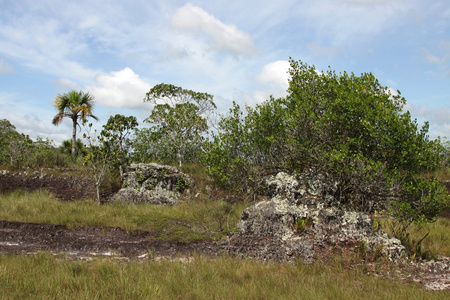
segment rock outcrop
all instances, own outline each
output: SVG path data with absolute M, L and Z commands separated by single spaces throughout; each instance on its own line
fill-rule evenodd
M 180 194 L 190 187 L 192 183 L 190 177 L 186 174 L 180 172 L 174 167 L 152 163 L 146 164 L 131 164 L 126 170 L 123 176 L 123 180 L 122 187 L 117 194 L 112 197 L 110 201 L 125 201 L 135 203 L 143 203 L 162 204 L 173 205 L 178 201 Z
M 91 177 L 80 173 L 80 171 L 75 169 L 40 169 L 40 171 L 28 169 L 27 171 L 17 172 L 10 172 L 6 170 L 0 170 L 0 193 L 8 193 L 20 189 L 28 192 L 32 192 L 38 190 L 46 190 L 54 194 L 58 199 L 70 201 L 82 199 L 96 198 L 96 192 L 95 187 Z
M 364 251 L 378 251 L 380 255 L 390 259 L 402 256 L 405 250 L 398 239 L 390 238 L 379 230 L 374 230 L 373 221 L 370 215 L 360 212 L 343 210 L 340 206 L 338 201 L 333 197 L 333 193 L 336 189 L 336 183 L 329 181 L 323 175 L 315 176 L 304 174 L 300 177 L 300 183 L 294 177 L 284 173 L 280 173 L 275 176 L 271 176 L 267 181 L 270 200 L 260 202 L 248 208 L 244 211 L 238 224 L 240 231 L 229 238 L 227 248 L 229 252 L 241 254 L 265 260 L 291 261 L 296 257 L 301 257 L 310 263 L 316 256 L 323 252 L 341 252 L 349 247 L 358 248 L 364 247 Z

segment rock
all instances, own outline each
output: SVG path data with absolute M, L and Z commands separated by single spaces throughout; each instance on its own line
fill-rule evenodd
M 96 196 L 95 186 L 92 181 L 92 178 L 86 175 L 82 175 L 76 170 L 54 169 L 41 169 L 40 171 L 26 172 L 10 172 L 6 170 L 0 170 L 0 193 L 8 193 L 20 189 L 28 192 L 32 192 L 38 190 L 46 190 L 54 194 L 59 199 L 71 201 L 74 200 L 95 198 Z
M 332 195 L 336 183 L 329 181 L 323 176 L 308 178 L 304 173 L 300 178 L 300 183 L 294 177 L 284 173 L 280 173 L 275 176 L 270 176 L 266 182 L 271 199 L 267 201 L 262 201 L 248 208 L 244 211 L 238 224 L 240 231 L 229 238 L 228 252 L 238 253 L 262 259 L 274 259 L 280 261 L 292 261 L 296 257 L 302 257 L 306 262 L 311 262 L 317 254 L 317 250 L 328 250 L 335 253 L 338 247 L 358 247 L 362 244 L 370 251 L 380 251 L 382 255 L 390 259 L 396 258 L 404 255 L 405 249 L 397 239 L 391 238 L 381 232 L 373 230 L 373 221 L 370 215 L 361 212 L 349 211 L 342 209 Z
M 148 203 L 173 205 L 178 201 L 180 194 L 190 187 L 192 182 L 189 176 L 180 172 L 174 167 L 152 163 L 146 164 L 131 164 L 124 173 L 122 187 L 117 194 L 112 197 L 110 201 L 125 201 L 135 203 Z

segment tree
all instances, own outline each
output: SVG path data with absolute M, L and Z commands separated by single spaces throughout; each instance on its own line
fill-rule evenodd
M 55 126 L 59 125 L 64 117 L 70 118 L 73 124 L 72 145 L 72 156 L 75 157 L 76 153 L 76 129 L 79 120 L 87 120 L 88 117 L 92 117 L 93 119 L 98 120 L 96 116 L 92 114 L 92 112 L 94 105 L 93 101 L 95 97 L 90 94 L 80 91 L 75 91 L 73 90 L 69 92 L 64 94 L 60 94 L 56 97 L 54 105 L 58 112 L 53 119 L 52 122 Z
M 82 140 L 78 138 L 76 141 L 75 154 L 75 156 L 79 156 L 84 157 L 86 154 L 86 150 L 85 146 L 82 141 Z M 66 154 L 71 155 L 72 151 L 72 139 L 67 139 L 69 140 L 64 140 L 59 148 L 62 153 Z
M 83 120 L 83 126 L 85 130 L 83 136 L 87 143 L 86 155 L 84 158 L 84 164 L 87 168 L 88 173 L 92 178 L 96 187 L 97 200 L 100 205 L 100 188 L 104 180 L 106 174 L 114 168 L 111 167 L 119 167 L 121 177 L 123 165 L 127 163 L 128 157 L 128 151 L 129 141 L 128 137 L 138 124 L 134 116 L 127 117 L 118 114 L 109 118 L 107 124 L 103 125 L 103 130 L 98 134 L 97 130 L 92 130 L 92 123 L 87 124 L 87 120 Z
M 123 166 L 127 164 L 129 156 L 129 151 L 130 141 L 129 137 L 134 131 L 138 125 L 136 117 L 132 116 L 126 117 L 120 114 L 116 114 L 115 116 L 110 116 L 106 125 L 104 125 L 101 134 L 103 141 L 104 145 L 102 146 L 109 148 L 113 159 L 115 161 L 115 165 L 119 166 L 120 175 L 122 178 L 123 172 Z
M 106 172 L 111 164 L 112 152 L 111 150 L 104 141 L 104 137 L 98 134 L 97 130 L 92 130 L 92 123 L 87 124 L 87 120 L 83 120 L 82 124 L 85 130 L 83 137 L 87 142 L 86 156 L 84 158 L 84 164 L 87 168 L 87 171 L 94 181 L 94 184 L 96 188 L 96 193 L 98 204 L 101 204 L 100 195 L 100 187 L 105 177 Z
M 391 92 L 389 88 L 382 86 L 372 74 L 366 73 L 357 76 L 347 73 L 337 74 L 333 71 L 319 72 L 312 66 L 291 59 L 290 76 L 288 94 L 285 98 L 271 99 L 253 108 L 248 108 L 245 117 L 236 104 L 230 111 L 230 115 L 219 122 L 219 133 L 214 135 L 206 159 L 215 180 L 223 185 L 230 187 L 243 186 L 257 187 L 267 175 L 283 170 L 292 173 L 314 172 L 324 174 L 339 182 L 335 195 L 341 203 L 353 209 L 369 212 L 379 209 L 389 209 L 406 227 L 413 222 L 431 222 L 448 203 L 448 199 L 437 181 L 420 179 L 419 175 L 433 170 L 440 166 L 443 148 L 439 140 L 429 140 L 427 122 L 420 129 L 416 120 L 412 120 L 409 112 L 402 112 L 406 101 L 399 92 Z
M 19 167 L 26 162 L 29 157 L 30 152 L 32 148 L 32 141 L 27 134 L 25 135 L 16 131 L 16 127 L 7 120 L 3 119 L 4 120 L 0 120 L 0 164 L 8 164 L 12 166 Z
M 143 121 L 156 125 L 151 128 L 154 137 L 164 138 L 168 141 L 167 146 L 176 148 L 178 164 L 180 168 L 188 149 L 194 145 L 198 145 L 203 141 L 202 134 L 206 132 L 208 128 L 208 116 L 217 108 L 213 100 L 213 96 L 209 94 L 196 92 L 172 85 L 163 83 L 155 86 L 147 93 L 145 100 L 154 104 L 154 108 L 150 116 Z

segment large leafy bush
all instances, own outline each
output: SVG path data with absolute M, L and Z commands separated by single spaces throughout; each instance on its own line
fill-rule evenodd
M 282 170 L 292 173 L 313 172 L 323 174 L 340 183 L 334 195 L 342 204 L 361 211 L 372 212 L 377 209 L 395 209 L 396 216 L 409 221 L 430 221 L 447 205 L 448 199 L 438 183 L 434 181 L 419 179 L 420 173 L 432 171 L 440 166 L 443 148 L 439 140 L 429 140 L 427 123 L 420 127 L 416 120 L 412 120 L 409 112 L 402 111 L 406 102 L 401 94 L 381 85 L 372 74 L 366 73 L 359 76 L 347 73 L 339 74 L 331 70 L 320 72 L 313 66 L 291 59 L 290 76 L 288 94 L 285 98 L 270 99 L 254 108 L 247 107 L 245 115 L 235 103 L 228 116 L 222 119 L 205 158 L 213 177 L 219 184 L 236 189 L 258 188 L 264 177 Z

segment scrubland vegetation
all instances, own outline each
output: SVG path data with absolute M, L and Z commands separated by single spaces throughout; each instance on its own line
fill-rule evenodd
M 398 280 L 380 278 L 366 272 L 367 265 L 361 257 L 355 256 L 352 261 L 337 256 L 323 264 L 306 265 L 300 261 L 293 265 L 259 262 L 223 255 L 216 258 L 209 258 L 198 255 L 194 257 L 153 261 L 151 255 L 146 259 L 138 261 L 125 261 L 109 258 L 96 258 L 91 261 L 74 261 L 65 257 L 42 253 L 29 256 L 0 254 L 0 299 L 23 299 L 60 298 L 89 299 L 215 299 L 272 299 L 276 298 L 291 299 L 303 298 L 314 299 L 447 299 L 448 291 L 426 291 L 419 285 Z M 11 194 L 0 196 L 0 219 L 59 224 L 63 224 L 71 228 L 78 226 L 118 226 L 128 230 L 141 229 L 159 233 L 159 239 L 187 242 L 202 239 L 217 239 L 233 229 L 246 204 L 242 203 L 230 205 L 220 201 L 188 200 L 173 207 L 161 206 L 122 204 L 97 205 L 95 201 L 62 202 L 55 199 L 48 192 L 40 191 L 30 194 L 19 191 Z M 449 220 L 438 218 L 437 222 L 428 225 L 424 228 L 431 232 L 423 244 L 423 249 L 437 255 L 449 255 Z M 418 236 L 414 228 L 410 228 L 413 235 Z M 394 268 L 388 264 L 383 268 Z
M 0 120 L 0 165 L 9 170 L 67 168 L 91 175 L 98 190 L 96 202 L 100 202 L 100 190 L 106 186 L 119 186 L 118 178 L 129 163 L 154 161 L 176 165 L 194 178 L 195 186 L 175 207 L 110 203 L 99 205 L 93 201 L 62 202 L 46 191 L 27 193 L 21 191 L 0 195 L 0 220 L 60 224 L 73 228 L 79 226 L 117 226 L 129 231 L 139 229 L 158 233 L 159 239 L 186 242 L 201 240 L 218 240 L 233 231 L 242 212 L 260 191 L 265 176 L 281 171 L 298 174 L 307 171 L 322 173 L 339 181 L 336 195 L 347 208 L 374 214 L 382 211 L 383 218 L 378 220 L 386 231 L 408 243 L 412 258 L 450 256 L 450 220 L 437 217 L 449 204 L 449 197 L 441 182 L 450 179 L 450 144 L 444 140 L 429 140 L 427 123 L 420 127 L 403 108 L 406 101 L 401 95 L 381 86 L 372 74 L 337 74 L 333 71 L 319 72 L 312 66 L 291 60 L 288 96 L 280 99 L 270 99 L 256 107 L 243 110 L 235 103 L 227 115 L 221 117 L 216 130 L 207 138 L 209 119 L 215 108 L 211 95 L 162 84 L 151 88 L 144 101 L 163 100 L 146 120 L 150 128 L 139 128 L 135 117 L 111 116 L 101 132 L 91 131 L 84 117 L 92 116 L 93 104 L 90 98 L 89 111 L 78 111 L 75 94 L 58 95 L 56 103 L 58 111 L 53 124 L 58 124 L 64 116 L 75 115 L 73 139 L 57 147 L 52 141 L 40 139 L 34 141 L 22 134 L 7 120 Z M 306 265 L 299 261 L 294 265 L 256 262 L 227 256 L 212 258 L 197 256 L 188 261 L 138 261 L 126 262 L 101 258 L 90 261 L 71 261 L 63 257 L 43 253 L 30 256 L 0 255 L 0 299 L 48 298 L 125 299 L 292 299 L 447 299 L 449 293 L 426 291 L 414 284 L 382 279 L 365 274 L 363 266 L 349 270 L 337 259 L 324 264 Z M 78 125 L 84 126 L 84 142 L 74 136 Z

